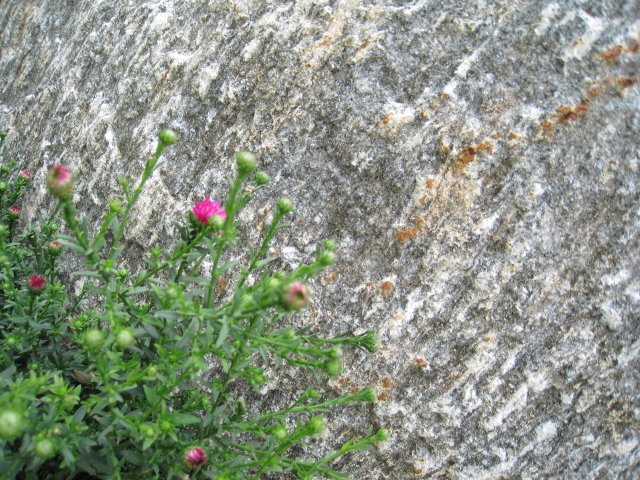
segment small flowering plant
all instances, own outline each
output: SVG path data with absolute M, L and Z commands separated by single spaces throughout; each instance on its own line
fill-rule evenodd
M 238 175 L 229 181 L 229 193 L 224 204 L 207 197 L 196 204 L 175 227 L 181 239 L 171 248 L 154 247 L 144 258 L 145 268 L 131 273 L 120 260 L 124 247 L 122 240 L 131 210 L 151 175 L 156 171 L 163 150 L 178 139 L 174 131 L 161 131 L 158 149 L 146 165 L 138 186 L 122 178 L 123 195 L 112 198 L 99 231 L 89 232 L 86 220 L 80 218 L 71 199 L 75 175 L 62 165 L 53 166 L 46 183 L 59 205 L 46 217 L 39 216 L 37 226 L 26 226 L 23 234 L 17 234 L 21 221 L 19 199 L 32 181 L 27 171 L 19 172 L 14 161 L 3 161 L 0 171 L 0 348 L 0 471 L 9 478 L 70 479 L 258 479 L 271 472 L 282 472 L 278 478 L 348 478 L 330 467 L 335 458 L 351 451 L 369 449 L 376 442 L 386 440 L 386 430 L 368 431 L 360 440 L 351 439 L 320 459 L 305 447 L 307 438 L 323 434 L 326 423 L 321 414 L 333 405 L 375 401 L 375 391 L 370 387 L 340 396 L 308 388 L 284 408 L 258 411 L 245 403 L 243 394 L 268 382 L 265 367 L 286 365 L 307 369 L 318 375 L 337 376 L 342 370 L 343 348 L 355 346 L 374 353 L 376 346 L 375 332 L 326 338 L 311 333 L 313 325 L 298 330 L 287 323 L 288 316 L 309 306 L 312 295 L 306 281 L 335 262 L 336 242 L 326 241 L 318 248 L 313 262 L 288 271 L 275 269 L 267 251 L 285 216 L 295 208 L 291 199 L 280 198 L 259 246 L 249 247 L 245 266 L 228 258 L 227 250 L 237 246 L 238 214 L 270 179 L 257 169 L 257 157 L 244 151 L 237 156 Z M 78 295 L 65 289 L 58 279 L 65 254 L 82 256 L 86 269 L 71 274 L 86 280 Z M 205 260 L 211 261 L 211 269 L 201 267 Z

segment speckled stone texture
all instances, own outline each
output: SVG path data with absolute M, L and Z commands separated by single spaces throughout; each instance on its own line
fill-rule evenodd
M 359 479 L 607 479 L 640 477 L 640 248 L 640 98 L 640 3 L 636 0 L 514 0 L 318 1 L 90 0 L 64 1 L 3 0 L 0 4 L 0 128 L 10 130 L 8 145 L 33 174 L 35 193 L 26 200 L 30 216 L 52 204 L 43 187 L 47 168 L 60 161 L 78 174 L 75 202 L 97 226 L 108 196 L 118 192 L 117 176 L 139 177 L 160 128 L 172 127 L 182 135 L 141 200 L 128 236 L 130 266 L 152 244 L 170 245 L 178 237 L 169 224 L 205 195 L 222 199 L 237 150 L 255 151 L 273 182 L 244 213 L 244 239 L 256 241 L 265 212 L 281 194 L 290 196 L 298 205 L 293 221 L 275 247 L 282 269 L 312 258 L 315 241 L 333 237 L 340 246 L 339 263 L 313 284 L 313 310 L 292 320 L 298 324 L 317 323 L 316 331 L 328 334 L 377 328 L 382 348 L 376 355 L 348 352 L 343 376 L 319 384 L 328 397 L 371 384 L 379 389 L 377 405 L 343 408 L 328 417 L 329 432 L 308 450 L 317 455 L 371 426 L 389 428 L 391 438 L 377 449 L 344 458 L 335 466 Z M 239 383 L 234 386 L 254 410 L 284 402 L 315 381 L 292 370 L 277 371 L 259 395 Z

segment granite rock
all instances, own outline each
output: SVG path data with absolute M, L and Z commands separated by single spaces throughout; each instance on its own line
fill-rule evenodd
M 343 377 L 320 384 L 328 396 L 369 385 L 378 387 L 378 404 L 337 410 L 328 418 L 329 432 L 310 449 L 319 454 L 371 426 L 389 428 L 391 438 L 375 450 L 345 457 L 335 466 L 361 479 L 447 478 L 564 479 L 633 478 L 640 474 L 640 194 L 640 95 L 640 3 L 633 0 L 468 0 L 360 1 L 84 0 L 68 1 L 4 0 L 0 5 L 0 129 L 9 130 L 8 145 L 34 176 L 34 190 L 24 207 L 28 217 L 52 206 L 43 184 L 48 168 L 60 161 L 78 174 L 75 202 L 96 227 L 121 174 L 138 179 L 161 128 L 172 128 L 181 135 L 141 198 L 127 239 L 130 266 L 149 246 L 177 241 L 171 222 L 205 196 L 223 198 L 236 151 L 254 151 L 273 181 L 243 215 L 245 241 L 255 241 L 266 212 L 280 195 L 288 195 L 298 205 L 292 223 L 274 249 L 284 269 L 311 258 L 317 241 L 332 237 L 339 245 L 339 263 L 313 284 L 313 310 L 292 320 L 326 334 L 377 329 L 382 347 L 376 355 L 348 352 Z M 315 380 L 288 370 L 276 372 L 260 395 L 236 384 L 254 410 L 283 402 Z

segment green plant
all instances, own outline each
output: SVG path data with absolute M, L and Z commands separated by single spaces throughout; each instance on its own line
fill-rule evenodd
M 376 400 L 372 387 L 335 398 L 325 398 L 310 387 L 289 407 L 249 416 L 245 403 L 229 392 L 230 381 L 240 377 L 257 389 L 267 380 L 263 366 L 287 364 L 335 377 L 342 369 L 342 346 L 359 346 L 373 353 L 376 347 L 375 332 L 326 338 L 310 333 L 310 327 L 297 330 L 286 324 L 287 315 L 309 305 L 307 280 L 335 262 L 336 243 L 329 241 L 317 248 L 315 261 L 288 272 L 270 270 L 269 244 L 284 225 L 280 222 L 294 207 L 290 199 L 279 199 L 261 244 L 255 249 L 248 245 L 248 265 L 226 260 L 225 251 L 237 247 L 238 213 L 269 180 L 266 174 L 256 171 L 257 159 L 249 152 L 237 155 L 238 175 L 229 181 L 229 194 L 225 206 L 206 198 L 174 226 L 181 236 L 174 249 L 153 248 L 145 258 L 146 268 L 134 273 L 119 265 L 123 235 L 132 208 L 148 179 L 157 169 L 162 151 L 178 139 L 172 131 L 162 131 L 156 153 L 147 163 L 138 186 L 127 179 L 119 180 L 124 193 L 111 199 L 99 232 L 92 234 L 70 199 L 75 184 L 71 172 L 59 165 L 52 169 L 47 180 L 50 192 L 60 201 L 54 211 L 18 236 L 19 208 L 12 208 L 31 182 L 27 172 L 16 174 L 17 167 L 4 150 L 0 176 L 0 335 L 3 347 L 0 359 L 0 470 L 15 479 L 66 479 L 94 477 L 109 479 L 164 478 L 259 479 L 264 472 L 288 472 L 299 479 L 348 477 L 331 469 L 332 460 L 350 451 L 371 448 L 372 443 L 386 439 L 386 430 L 347 442 L 321 460 L 294 458 L 295 446 L 324 431 L 324 419 L 317 415 L 333 405 Z M 72 275 L 89 278 L 79 296 L 67 291 L 58 280 L 63 245 L 83 258 L 86 268 Z M 216 288 L 222 277 L 233 277 L 233 296 L 225 300 Z M 100 303 L 98 309 L 80 311 L 85 297 Z M 201 274 L 203 261 L 208 257 L 213 265 L 209 274 Z M 62 221 L 66 222 L 68 234 L 59 233 Z M 206 375 L 211 370 L 221 372 L 218 377 Z

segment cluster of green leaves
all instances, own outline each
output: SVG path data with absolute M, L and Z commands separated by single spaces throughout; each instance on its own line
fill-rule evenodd
M 176 228 L 181 237 L 174 249 L 153 248 L 144 259 L 147 267 L 133 274 L 119 265 L 123 235 L 131 210 L 149 177 L 158 169 L 161 152 L 178 138 L 171 131 L 162 131 L 156 153 L 147 163 L 136 188 L 129 179 L 121 179 L 123 194 L 112 199 L 99 231 L 92 235 L 70 199 L 70 184 L 56 190 L 55 181 L 48 185 L 60 203 L 48 219 L 39 218 L 37 226 L 16 237 L 16 218 L 5 212 L 25 190 L 30 180 L 15 174 L 15 163 L 3 160 L 0 181 L 7 183 L 0 195 L 0 335 L 3 345 L 0 373 L 0 470 L 17 479 L 67 479 L 92 477 L 108 479 L 167 478 L 259 479 L 264 472 L 288 472 L 297 479 L 348 477 L 331 469 L 332 460 L 350 451 L 366 449 L 386 438 L 386 431 L 351 440 L 319 461 L 290 456 L 309 437 L 322 433 L 325 421 L 318 415 L 332 405 L 375 401 L 375 391 L 369 387 L 352 394 L 327 399 L 311 388 L 287 408 L 250 417 L 243 401 L 229 393 L 229 383 L 240 377 L 257 389 L 267 381 L 264 366 L 287 364 L 312 370 L 315 374 L 339 375 L 342 367 L 342 346 L 355 345 L 372 352 L 377 348 L 374 332 L 325 338 L 285 325 L 287 314 L 308 304 L 307 280 L 335 261 L 335 242 L 327 241 L 317 249 L 315 261 L 288 272 L 270 270 L 269 246 L 293 205 L 289 199 L 280 199 L 259 247 L 248 246 L 248 264 L 243 266 L 234 261 L 225 262 L 225 252 L 237 246 L 238 227 L 237 214 L 268 181 L 251 153 L 238 154 L 238 175 L 229 181 L 229 194 L 225 206 L 226 218 L 214 216 L 205 224 L 190 212 Z M 57 282 L 59 249 L 49 246 L 54 239 L 84 258 L 86 269 L 73 274 L 88 278 L 79 296 L 67 291 Z M 231 299 L 224 299 L 218 288 L 220 278 L 233 276 Z M 102 307 L 79 313 L 79 306 L 87 293 Z M 32 275 L 44 276 L 45 288 L 29 288 Z M 58 233 L 58 212 L 67 224 L 67 234 Z M 210 273 L 201 276 L 201 264 L 208 258 L 212 264 Z M 197 448 L 197 463 L 187 454 Z M 211 379 L 211 367 L 223 373 Z

